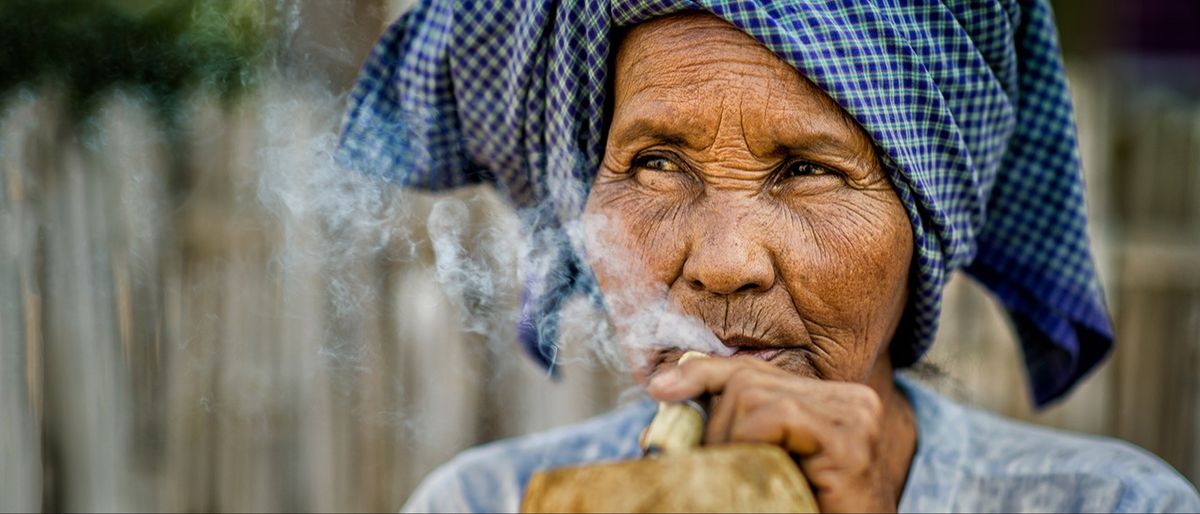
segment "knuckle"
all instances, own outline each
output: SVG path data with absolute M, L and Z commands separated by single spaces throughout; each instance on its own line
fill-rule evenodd
M 845 408 L 841 413 L 842 419 L 835 420 L 835 425 L 848 431 L 849 436 L 870 445 L 876 442 L 882 437 L 883 429 L 883 404 L 878 394 L 868 386 L 860 384 L 855 384 L 847 390 Z
M 869 445 L 873 445 L 881 440 L 883 431 L 881 417 L 875 416 L 864 419 L 861 424 L 861 438 Z
M 882 414 L 873 410 L 858 410 L 854 419 L 855 425 L 861 429 L 863 435 L 866 439 L 874 441 L 878 439 L 882 431 Z
M 858 404 L 868 414 L 874 416 L 879 416 L 883 410 L 883 406 L 882 401 L 876 391 L 867 385 L 862 385 L 856 388 L 856 392 L 855 396 Z
M 753 368 L 743 367 L 737 369 L 730 374 L 727 380 L 726 385 L 727 388 L 736 389 L 745 389 L 753 384 L 755 376 Z
M 873 444 L 881 440 L 883 430 L 879 418 L 873 418 L 867 421 L 863 426 L 864 433 L 863 434 L 864 439 L 869 443 Z
M 760 388 L 746 387 L 741 391 L 741 399 L 747 406 L 770 405 L 774 399 L 773 395 L 769 392 Z
M 853 445 L 845 450 L 843 457 L 843 464 L 847 469 L 860 470 L 870 469 L 874 460 L 870 447 L 859 445 Z
M 884 411 L 884 407 L 881 399 L 876 391 L 868 386 L 859 384 L 855 384 L 850 390 L 849 395 L 849 404 L 856 417 L 861 421 L 874 420 L 881 418 Z

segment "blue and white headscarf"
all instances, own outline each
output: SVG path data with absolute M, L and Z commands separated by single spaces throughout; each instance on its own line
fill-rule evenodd
M 686 10 L 708 10 L 754 37 L 820 87 L 861 124 L 873 139 L 911 221 L 916 243 L 909 308 L 891 351 L 900 367 L 916 361 L 932 343 L 940 310 L 940 295 L 951 269 L 963 269 L 995 293 L 1007 309 L 1020 337 L 1036 403 L 1041 406 L 1063 395 L 1109 352 L 1114 338 L 1090 255 L 1085 226 L 1084 194 L 1071 104 L 1051 12 L 1045 0 L 424 0 L 391 26 L 370 55 L 352 97 L 338 154 L 341 164 L 411 187 L 439 190 L 483 182 L 492 183 L 518 207 L 550 207 L 534 228 L 552 228 L 579 214 L 583 201 L 559 185 L 591 182 L 603 153 L 607 84 L 615 31 L 661 15 Z M 568 247 L 562 248 L 561 265 L 527 301 L 531 324 L 553 316 L 565 295 L 595 287 L 586 268 Z M 522 332 L 534 355 L 550 366 L 553 354 L 553 331 L 527 330 Z

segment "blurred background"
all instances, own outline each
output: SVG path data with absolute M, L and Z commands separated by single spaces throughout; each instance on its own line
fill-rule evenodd
M 348 91 L 375 38 L 409 1 L 6 0 L 0 11 L 0 510 L 396 511 L 424 474 L 468 446 L 584 419 L 631 397 L 629 382 L 566 341 L 563 379 L 554 383 L 516 349 L 512 324 L 491 323 L 515 307 L 517 276 L 512 262 L 518 219 L 492 192 L 482 188 L 438 196 L 402 192 L 338 170 L 329 161 Z M 1119 340 L 1116 353 L 1069 398 L 1044 412 L 1033 413 L 1013 336 L 994 302 L 966 279 L 956 278 L 947 291 L 939 340 L 928 360 L 943 370 L 924 379 L 961 401 L 1040 424 L 1123 438 L 1155 452 L 1195 483 L 1200 483 L 1200 35 L 1200 2 L 1185 0 L 1055 1 L 1073 90 L 1088 188 L 1091 233 Z M 443 269 L 447 259 L 469 259 L 472 263 L 489 272 L 484 293 L 467 290 Z M 431 214 L 449 212 L 458 229 L 448 236 Z

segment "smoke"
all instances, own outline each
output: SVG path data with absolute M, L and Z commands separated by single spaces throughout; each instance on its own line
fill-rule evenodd
M 699 319 L 674 310 L 667 298 L 668 285 L 654 282 L 644 268 L 644 260 L 614 241 L 622 238 L 611 233 L 621 225 L 601 214 L 571 215 L 585 203 L 588 185 L 578 180 L 557 179 L 550 189 L 561 197 L 534 207 L 515 210 L 515 216 L 500 216 L 503 221 L 480 225 L 472 222 L 469 204 L 456 198 L 440 200 L 430 209 L 427 228 L 436 262 L 434 270 L 438 282 L 460 308 L 466 329 L 487 337 L 496 351 L 510 351 L 514 342 L 506 338 L 522 312 L 514 301 L 518 288 L 524 287 L 530 299 L 548 295 L 565 295 L 557 312 L 542 312 L 546 316 L 531 320 L 540 338 L 556 345 L 556 365 L 600 364 L 622 372 L 641 366 L 647 349 L 678 348 L 724 355 L 731 353 Z M 571 253 L 587 263 L 621 271 L 627 279 L 612 290 L 600 291 L 585 269 L 576 277 L 567 277 L 564 262 Z M 557 227 L 540 223 L 554 215 L 568 220 Z M 565 292 L 556 288 L 572 279 L 577 282 L 573 289 Z M 574 360 L 563 355 L 578 355 Z
M 340 167 L 332 160 L 337 141 L 336 123 L 341 101 L 331 96 L 315 103 L 292 101 L 267 105 L 263 123 L 272 140 L 261 154 L 262 172 L 259 199 L 283 220 L 285 239 L 280 265 L 290 269 L 307 259 L 325 263 L 327 268 L 368 259 L 409 262 L 431 257 L 430 273 L 459 312 L 463 330 L 482 336 L 495 352 L 515 351 L 514 330 L 521 318 L 520 292 L 523 287 L 530 298 L 563 293 L 554 289 L 567 280 L 563 266 L 566 252 L 573 252 L 587 262 L 625 271 L 630 280 L 617 291 L 598 291 L 595 284 L 585 283 L 562 302 L 563 308 L 547 317 L 535 319 L 534 331 L 560 348 L 557 353 L 586 356 L 555 365 L 587 363 L 623 370 L 644 350 L 669 346 L 727 355 L 728 349 L 696 318 L 674 311 L 667 300 L 667 285 L 653 282 L 643 268 L 643 260 L 618 245 L 607 244 L 618 224 L 599 215 L 575 216 L 556 227 L 539 222 L 557 214 L 561 219 L 562 204 L 583 205 L 588 185 L 578 181 L 560 180 L 552 189 L 564 199 L 518 210 L 497 201 L 496 196 L 477 192 L 432 196 L 410 192 L 384 179 Z M 375 302 L 375 288 L 353 275 L 330 277 L 329 288 L 337 316 L 351 316 Z M 299 114 L 323 111 L 318 124 L 296 124 Z M 314 226 L 325 234 L 320 244 L 305 243 L 315 237 Z M 570 345 L 582 346 L 583 352 L 564 352 Z
M 147 510 L 211 508 L 207 494 L 241 510 L 283 510 L 293 488 L 353 491 L 358 471 L 377 477 L 388 448 L 402 453 L 395 468 L 422 472 L 478 439 L 568 422 L 593 412 L 600 379 L 594 373 L 551 392 L 535 373 L 522 373 L 490 355 L 515 355 L 522 294 L 552 294 L 565 281 L 564 256 L 571 252 L 621 262 L 626 257 L 584 244 L 584 222 L 570 217 L 556 229 L 537 222 L 560 217 L 555 207 L 512 209 L 494 191 L 482 188 L 435 195 L 405 190 L 382 176 L 360 173 L 334 164 L 346 96 L 304 67 L 312 59 L 293 54 L 298 63 L 265 62 L 237 97 L 225 98 L 208 79 L 171 93 L 180 103 L 170 125 L 155 116 L 154 98 L 135 86 L 99 98 L 92 132 L 67 127 L 53 89 L 14 93 L 1 112 L 7 121 L 0 176 L 0 264 L 16 282 L 4 304 L 5 341 L 37 346 L 9 377 L 14 384 L 46 384 L 56 395 L 30 392 L 16 420 L 39 420 L 35 405 L 50 411 L 47 435 L 108 426 L 100 439 L 122 443 L 68 447 L 47 477 L 78 498 L 88 499 L 89 482 L 66 471 L 103 467 L 121 472 L 97 475 L 115 497 L 124 497 L 125 481 L 162 493 L 163 504 L 140 504 Z M 534 330 L 561 346 L 559 365 L 624 367 L 626 360 L 608 306 L 632 303 L 604 296 L 584 284 L 554 318 L 538 320 Z M 637 334 L 634 345 L 688 335 L 698 324 L 672 314 L 661 299 L 644 302 L 636 315 L 662 328 Z M 279 2 L 285 41 L 301 41 L 297 3 Z M 561 204 L 582 205 L 588 184 L 567 181 L 551 189 Z M 112 409 L 77 408 L 75 402 L 96 394 Z M 316 499 L 310 510 L 333 509 L 332 496 Z M 215 484 L 197 483 L 195 476 L 225 477 Z M 34 454 L 29 476 L 43 477 Z M 524 395 L 499 408 L 493 399 Z M 361 511 L 380 505 L 349 502 Z M 30 481 L 30 499 L 43 498 Z M 221 25 L 207 12 L 205 26 Z M 455 320 L 467 331 L 447 330 Z
M 471 191 L 433 195 L 405 190 L 389 179 L 395 173 L 363 173 L 338 166 L 334 159 L 345 99 L 313 84 L 303 95 L 278 94 L 283 87 L 295 89 L 297 85 L 264 80 L 262 127 L 268 141 L 260 153 L 259 201 L 278 218 L 284 234 L 276 261 L 281 270 L 324 270 L 334 318 L 352 319 L 382 303 L 380 284 L 369 283 L 369 274 L 342 271 L 374 261 L 427 269 L 459 314 L 462 329 L 480 336 L 495 353 L 516 352 L 517 323 L 532 321 L 541 340 L 556 345 L 558 356 L 581 356 L 557 361 L 556 365 L 603 365 L 619 371 L 641 364 L 636 355 L 653 348 L 676 347 L 726 355 L 728 349 L 697 319 L 672 309 L 667 299 L 667 287 L 646 278 L 641 258 L 601 237 L 620 225 L 597 215 L 580 217 L 591 184 L 553 172 L 546 188 L 553 200 L 518 209 L 505 204 L 495 192 Z M 563 285 L 572 282 L 564 265 L 572 253 L 583 261 L 625 271 L 630 280 L 618 290 L 601 291 L 586 279 L 568 291 Z M 531 320 L 523 319 L 522 296 L 532 301 L 562 296 L 558 312 Z M 395 143 L 409 146 L 416 157 L 428 156 L 415 137 Z M 587 160 L 574 155 L 557 164 L 572 167 Z M 354 354 L 352 346 L 332 341 L 326 346 Z M 294 13 L 287 13 L 288 34 L 296 32 Z M 378 130 L 405 130 L 399 125 Z
M 632 366 L 639 367 L 645 363 L 637 358 L 646 354 L 648 350 L 674 348 L 728 356 L 732 351 L 722 343 L 701 320 L 673 308 L 668 297 L 668 284 L 656 281 L 645 268 L 645 260 L 621 242 L 627 240 L 617 213 L 612 218 L 589 213 L 568 231 L 577 251 L 583 253 L 594 266 L 621 271 L 623 281 L 604 293 L 604 302 L 616 327 L 619 337 L 606 343 L 592 343 L 610 360 L 619 355 L 628 355 Z

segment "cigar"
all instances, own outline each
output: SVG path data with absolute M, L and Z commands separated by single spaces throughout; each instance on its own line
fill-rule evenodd
M 706 395 L 696 399 L 692 399 L 676 402 L 660 402 L 658 412 L 645 430 L 642 444 L 643 456 L 648 457 L 685 451 L 699 446 L 702 440 L 708 416 L 706 405 L 709 403 Z M 696 358 L 708 358 L 706 354 L 689 350 L 679 359 L 678 364 L 682 364 L 687 361 Z

